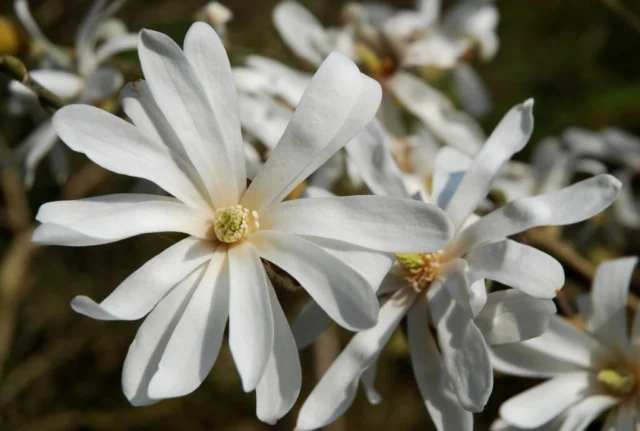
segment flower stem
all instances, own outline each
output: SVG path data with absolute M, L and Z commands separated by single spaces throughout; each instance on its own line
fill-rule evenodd
M 24 64 L 17 57 L 6 55 L 0 57 L 0 71 L 9 77 L 16 80 L 31 89 L 37 96 L 40 103 L 46 111 L 52 114 L 65 105 L 64 101 L 43 86 L 32 78 Z

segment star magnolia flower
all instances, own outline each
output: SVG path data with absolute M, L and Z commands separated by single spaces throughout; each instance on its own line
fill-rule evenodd
M 343 13 L 347 23 L 342 27 L 325 29 L 311 13 L 300 4 L 290 1 L 281 3 L 275 8 L 273 16 L 274 23 L 283 40 L 296 55 L 316 66 L 331 51 L 338 50 L 349 56 L 374 78 L 384 81 L 398 70 L 417 66 L 452 72 L 453 87 L 466 109 L 475 115 L 483 115 L 491 107 L 487 91 L 477 74 L 465 61 L 466 54 L 476 45 L 480 47 L 481 58 L 486 61 L 494 57 L 498 47 L 498 40 L 495 32 L 498 20 L 498 13 L 494 4 L 483 2 L 459 2 L 440 20 L 440 1 L 427 0 L 418 2 L 416 11 L 398 10 L 376 4 L 347 4 Z
M 379 307 L 373 290 L 392 263 L 384 252 L 400 249 L 408 252 L 442 247 L 451 237 L 451 226 L 440 209 L 419 202 L 390 198 L 360 196 L 280 202 L 304 179 L 363 128 L 375 114 L 382 93 L 378 84 L 360 73 L 355 65 L 339 52 L 329 56 L 312 79 L 278 146 L 247 188 L 235 89 L 229 62 L 219 37 L 208 24 L 194 23 L 187 34 L 183 52 L 168 36 L 152 31 L 141 31 L 138 51 L 146 81 L 137 81 L 123 90 L 122 106 L 135 125 L 91 106 L 75 105 L 63 108 L 54 117 L 54 125 L 65 143 L 105 168 L 121 174 L 149 179 L 176 197 L 124 194 L 44 204 L 36 217 L 42 223 L 33 234 L 36 243 L 78 246 L 104 244 L 144 233 L 172 231 L 190 235 L 140 267 L 100 304 L 80 295 L 71 302 L 75 311 L 100 320 L 134 320 L 149 314 L 141 326 L 125 360 L 122 382 L 125 395 L 135 405 L 149 404 L 163 398 L 185 395 L 198 387 L 211 369 L 218 353 L 228 315 L 230 348 L 245 391 L 257 390 L 257 412 L 259 419 L 273 423 L 290 409 L 300 391 L 300 364 L 291 331 L 260 259 L 271 262 L 295 278 L 332 318 L 349 330 L 362 330 L 375 324 Z
M 547 331 L 541 336 L 516 345 L 500 346 L 493 351 L 494 366 L 503 373 L 520 376 L 551 379 L 508 400 L 501 406 L 500 414 L 504 422 L 497 424 L 493 429 L 510 430 L 526 429 L 555 430 L 583 430 L 602 414 L 606 414 L 603 430 L 635 430 L 640 423 L 638 415 L 640 374 L 640 319 L 637 313 L 629 336 L 628 331 L 626 305 L 630 282 L 638 257 L 626 257 L 605 262 L 598 267 L 593 283 L 591 295 L 582 305 L 581 315 L 586 327 L 586 332 L 560 317 L 554 316 Z
M 103 63 L 113 56 L 124 51 L 135 49 L 137 42 L 137 33 L 128 33 L 123 22 L 112 18 L 125 1 L 116 1 L 96 0 L 77 30 L 75 42 L 75 60 L 46 38 L 31 15 L 27 0 L 15 0 L 14 5 L 17 16 L 34 42 L 42 46 L 45 55 L 40 68 L 29 72 L 32 78 L 65 101 L 75 101 L 89 104 L 97 102 L 117 92 L 124 83 L 123 77 L 119 70 L 112 67 L 101 67 Z M 65 182 L 68 175 L 68 166 L 66 154 L 62 145 L 56 145 L 58 139 L 50 120 L 46 119 L 20 144 L 3 164 L 8 165 L 23 162 L 25 171 L 25 186 L 31 187 L 39 164 L 46 155 L 50 153 L 52 171 L 56 180 L 61 184 Z M 20 83 L 12 81 L 9 88 L 13 99 L 10 103 L 17 111 L 32 110 L 36 115 L 37 109 L 33 110 L 37 95 Z
M 474 209 L 486 196 L 493 180 L 512 155 L 523 148 L 530 136 L 533 126 L 532 107 L 534 103 L 530 100 L 508 112 L 472 161 L 453 148 L 444 148 L 438 153 L 433 185 L 433 200 L 450 218 L 456 230 L 453 242 L 437 252 L 415 254 L 397 253 L 397 262 L 380 287 L 379 293 L 393 293 L 381 307 L 378 325 L 357 334 L 322 378 L 300 410 L 297 427 L 302 430 L 318 428 L 331 422 L 343 413 L 353 401 L 360 379 L 367 390 L 370 400 L 377 402 L 379 397 L 372 388 L 377 358 L 401 320 L 406 316 L 409 346 L 416 381 L 437 428 L 441 430 L 472 430 L 473 413 L 482 410 L 492 390 L 493 376 L 487 345 L 511 343 L 537 336 L 543 332 L 555 308 L 551 300 L 564 283 L 564 273 L 561 265 L 548 254 L 506 238 L 535 226 L 571 224 L 589 218 L 611 204 L 619 192 L 620 184 L 615 178 L 605 174 L 550 194 L 515 200 L 481 218 L 473 214 Z M 347 146 L 347 151 L 372 191 L 377 194 L 410 198 L 410 193 L 373 128 L 369 127 L 369 136 L 360 135 Z M 292 329 L 300 349 L 310 343 L 324 327 L 321 322 L 327 322 L 318 308 L 311 304 L 304 309 Z M 484 278 L 496 281 L 516 289 L 486 294 Z M 434 329 L 438 342 L 431 336 Z

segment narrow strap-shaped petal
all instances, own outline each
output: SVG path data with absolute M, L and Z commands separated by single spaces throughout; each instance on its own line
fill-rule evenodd
M 86 296 L 77 296 L 72 300 L 71 305 L 74 310 L 79 313 L 95 319 L 104 320 L 136 320 L 147 314 L 164 296 L 167 292 L 196 268 L 209 260 L 214 250 L 209 243 L 192 238 L 186 238 L 170 247 L 146 263 L 126 279 L 104 300 L 99 305 Z
M 469 167 L 472 161 L 471 157 L 456 148 L 449 146 L 445 146 L 439 150 L 436 156 L 435 165 L 433 174 L 432 201 L 440 208 L 446 208 L 449 202 L 456 191 L 466 171 Z
M 184 53 L 199 79 L 204 90 L 214 116 L 208 120 L 213 122 L 220 135 L 222 141 L 218 144 L 223 146 L 231 162 L 227 169 L 231 171 L 231 176 L 235 179 L 238 192 L 237 201 L 246 189 L 246 174 L 237 95 L 235 83 L 226 51 L 219 36 L 211 26 L 202 22 L 196 22 L 190 28 L 185 38 L 184 45 Z
M 254 390 L 258 385 L 263 375 L 269 361 L 273 347 L 274 339 L 274 321 L 269 294 L 270 283 L 257 250 L 247 240 L 235 244 L 229 248 L 228 254 L 230 273 L 229 340 L 231 352 L 242 381 L 243 389 L 247 392 Z
M 345 145 L 372 120 L 380 103 L 381 91 L 379 84 L 359 72 L 357 66 L 341 53 L 333 52 L 323 63 L 310 82 L 283 135 L 262 169 L 257 175 L 245 194 L 241 203 L 246 207 L 261 213 L 270 205 L 279 202 L 334 154 Z
M 442 211 L 433 205 L 414 200 L 379 196 L 350 196 L 346 197 L 301 199 L 281 203 L 272 207 L 262 216 L 260 221 L 263 228 L 283 231 L 303 235 L 334 239 L 377 250 L 391 252 L 425 252 L 438 250 L 444 247 L 452 236 L 451 224 Z
M 108 170 L 125 175 L 148 179 L 187 204 L 196 208 L 209 208 L 208 200 L 190 180 L 191 175 L 187 174 L 192 168 L 174 152 L 167 148 L 162 148 L 145 136 L 133 125 L 113 115 L 94 107 L 85 105 L 71 105 L 61 109 L 53 116 L 53 124 L 61 139 L 73 150 L 86 154 L 88 158 Z
M 407 320 L 408 341 L 413 371 L 416 381 L 424 402 L 438 431 L 458 430 L 463 431 L 471 431 L 473 427 L 473 418 L 472 413 L 464 409 L 460 404 L 456 395 L 453 391 L 444 364 L 443 359 L 431 332 L 429 324 L 429 307 L 426 295 L 419 295 L 408 313 Z
M 557 377 L 536 386 L 514 397 L 503 403 L 500 409 L 500 415 L 510 424 L 524 428 L 536 428 L 554 419 L 571 406 L 585 397 L 585 393 L 593 383 L 593 376 L 586 372 L 574 372 Z
M 88 198 L 74 201 L 64 201 L 50 202 L 41 206 L 35 219 L 44 224 L 34 231 L 32 241 L 40 244 L 85 245 L 91 237 L 93 244 L 105 244 L 145 233 L 162 232 L 182 232 L 205 240 L 208 223 L 208 216 L 190 208 L 175 198 L 163 196 L 127 193 Z M 49 235 L 48 225 L 65 228 L 76 233 L 82 239 L 78 243 L 75 235 L 65 236 Z
M 135 338 L 131 344 L 123 365 L 122 378 L 123 392 L 131 404 L 135 406 L 141 406 L 155 404 L 158 400 L 150 397 L 148 392 L 149 384 L 156 371 L 171 335 L 176 327 L 189 303 L 193 292 L 206 270 L 204 265 L 195 270 L 175 286 L 158 304 L 140 326 Z
M 104 42 L 96 51 L 95 56 L 95 60 L 97 64 L 100 64 L 107 60 L 111 57 L 120 53 L 128 51 L 136 50 L 138 43 L 138 33 L 129 33 L 111 38 Z
M 477 117 L 481 117 L 488 113 L 492 107 L 492 103 L 489 94 L 488 90 L 480 77 L 477 73 L 470 65 L 464 63 L 452 69 L 452 81 L 454 90 L 464 109 L 471 114 Z
M 229 274 L 226 256 L 227 248 L 225 244 L 216 249 L 185 309 L 183 314 L 169 338 L 154 375 L 149 384 L 148 393 L 151 398 L 162 399 L 181 396 L 192 392 L 204 381 L 216 361 L 223 339 L 229 308 Z
M 138 50 L 144 74 L 155 100 L 184 146 L 193 164 L 202 178 L 216 207 L 226 207 L 236 204 L 239 195 L 235 174 L 240 171 L 233 168 L 235 161 L 221 132 L 211 120 L 217 117 L 207 98 L 207 93 L 196 72 L 183 52 L 174 41 L 164 34 L 149 30 L 141 30 Z M 227 55 L 222 52 L 212 52 L 211 55 Z
M 620 403 L 620 399 L 609 395 L 597 394 L 588 397 L 582 400 L 568 410 L 566 414 L 566 418 L 559 429 L 559 431 L 583 431 L 596 419 L 605 411 Z M 619 428 L 630 430 L 633 428 Z
M 257 417 L 262 421 L 272 425 L 289 411 L 297 399 L 300 390 L 302 377 L 300 362 L 295 340 L 283 311 L 279 303 L 274 289 L 270 284 L 269 292 L 274 322 L 274 345 L 265 371 L 256 389 Z
M 35 69 L 28 72 L 31 78 L 59 97 L 64 100 L 69 100 L 78 96 L 82 91 L 84 84 L 84 79 L 74 73 L 60 70 L 46 69 Z M 17 81 L 11 81 L 9 85 L 9 90 L 13 95 L 17 95 L 18 97 L 31 99 L 35 102 L 37 96 L 33 91 L 23 84 Z
M 533 130 L 533 101 L 531 98 L 522 104 L 517 105 L 508 112 L 494 130 L 468 169 L 457 190 L 445 209 L 456 227 L 460 227 L 477 206 L 487 195 L 493 182 L 506 162 L 510 159 L 512 155 L 521 150 L 527 143 Z
M 288 233 L 262 230 L 251 235 L 249 240 L 257 249 L 261 257 L 275 264 L 295 278 L 328 315 L 339 324 L 350 330 L 360 330 L 370 328 L 375 324 L 378 311 L 378 303 L 374 291 L 364 278 L 357 272 L 323 249 L 304 239 Z
M 328 36 L 326 31 L 314 16 L 303 6 L 296 2 L 291 1 L 287 1 L 279 4 L 274 8 L 273 17 L 274 24 L 284 43 L 298 56 L 314 65 L 319 65 L 328 53 L 321 50 L 328 45 Z
M 382 397 L 379 393 L 375 388 L 375 379 L 377 367 L 377 361 L 374 361 L 362 374 L 360 380 L 361 385 L 364 391 L 368 401 L 372 405 L 376 405 L 382 402 Z
M 474 321 L 482 333 L 488 345 L 495 345 L 509 343 L 514 343 L 539 336 L 546 331 L 550 319 L 556 312 L 556 308 L 552 300 L 533 298 L 516 290 L 506 290 L 490 293 L 487 297 L 487 302 Z
M 397 326 L 413 302 L 416 293 L 410 289 L 405 289 L 395 293 L 380 309 L 379 319 L 377 324 L 373 328 L 357 333 L 327 371 L 308 397 L 301 408 L 298 416 L 296 430 L 311 430 L 320 428 L 334 421 L 346 411 L 354 400 L 361 375 L 375 360 L 395 330 Z
M 623 351 L 627 348 L 629 342 L 626 307 L 630 284 L 634 269 L 638 262 L 638 257 L 627 257 L 604 262 L 598 266 L 593 282 L 591 297 L 591 311 L 586 321 L 588 330 L 603 343 Z
M 558 290 L 562 288 L 565 280 L 564 271 L 561 264 L 551 256 L 532 247 L 508 239 L 498 242 L 482 244 L 471 249 L 465 257 L 470 266 L 470 270 L 481 277 L 496 281 L 519 290 L 524 293 L 533 297 L 550 299 L 555 297 Z
M 493 367 L 498 371 L 504 374 L 523 377 L 544 378 L 550 378 L 577 371 L 583 371 L 583 368 L 573 363 L 548 355 L 546 351 L 540 349 L 533 343 L 529 341 L 504 344 L 495 346 L 491 346 L 491 359 Z M 549 346 L 550 350 L 556 346 Z
M 565 225 L 580 222 L 599 213 L 610 205 L 619 194 L 621 185 L 619 181 L 609 174 L 602 174 L 557 191 L 542 195 L 527 197 L 522 197 L 508 203 L 472 224 L 463 231 L 456 241 L 456 250 L 463 252 L 476 244 L 509 236 L 537 226 L 554 225 Z

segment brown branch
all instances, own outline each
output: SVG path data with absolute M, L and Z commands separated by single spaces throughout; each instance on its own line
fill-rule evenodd
M 40 103 L 46 111 L 52 114 L 61 107 L 65 106 L 65 102 L 53 93 L 32 78 L 25 66 L 18 58 L 8 55 L 0 57 L 0 71 L 11 78 L 16 80 L 31 89 L 37 96 Z
M 108 176 L 111 173 L 88 159 L 80 169 L 71 176 L 61 191 L 61 199 L 66 200 L 72 200 L 79 199 L 88 195 L 93 189 L 104 181 Z

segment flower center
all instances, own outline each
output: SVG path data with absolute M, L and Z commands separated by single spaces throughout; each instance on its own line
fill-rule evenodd
M 408 283 L 412 288 L 418 292 L 425 291 L 437 277 L 440 270 L 443 253 L 442 251 L 427 253 L 395 253 L 396 257 L 399 264 L 396 268 L 396 274 Z
M 611 394 L 619 396 L 625 396 L 629 395 L 634 391 L 636 384 L 636 379 L 633 375 L 624 370 L 614 369 L 603 369 L 597 373 L 597 379 Z
M 213 232 L 215 236 L 219 241 L 227 243 L 233 243 L 246 238 L 251 233 L 259 229 L 258 215 L 256 211 L 250 211 L 240 205 L 236 205 L 228 208 L 220 208 L 215 211 L 213 225 Z M 211 228 L 206 236 L 212 238 Z

